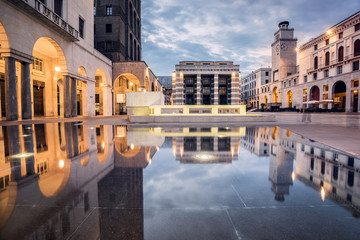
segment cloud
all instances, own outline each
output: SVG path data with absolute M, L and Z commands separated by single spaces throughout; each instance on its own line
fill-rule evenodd
M 298 43 L 302 44 L 323 32 L 326 28 L 331 26 L 354 13 L 354 9 L 360 9 L 360 2 L 356 1 L 346 0 L 336 4 L 329 0 L 314 1 L 304 0 L 283 1 L 279 0 L 225 0 L 221 1 L 209 0 L 142 0 L 142 26 L 143 58 L 152 68 L 157 75 L 169 75 L 179 61 L 192 60 L 229 60 L 241 65 L 243 75 L 255 70 L 260 67 L 271 65 L 271 44 L 273 40 L 273 35 L 277 30 L 277 23 L 284 20 L 290 20 L 290 27 L 295 27 L 295 35 L 300 39 Z

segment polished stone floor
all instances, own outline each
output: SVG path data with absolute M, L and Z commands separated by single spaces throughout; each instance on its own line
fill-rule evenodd
M 357 155 L 324 144 L 277 126 L 232 126 L 150 127 L 142 125 L 102 125 L 89 121 L 81 122 L 54 123 L 0 127 L 0 151 L 1 155 L 0 170 L 0 239 L 357 239 L 360 233 L 360 161 Z

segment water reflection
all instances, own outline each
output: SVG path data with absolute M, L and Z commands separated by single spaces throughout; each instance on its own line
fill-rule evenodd
M 354 216 L 359 216 L 359 160 L 349 155 L 277 127 L 247 128 L 243 127 L 203 128 L 141 128 L 121 126 L 86 126 L 79 123 L 56 123 L 48 124 L 0 127 L 0 239 L 44 238 L 48 239 L 61 238 L 144 239 L 146 235 L 144 205 L 147 198 L 151 205 L 150 197 L 146 198 L 144 192 L 153 192 L 164 183 L 161 177 L 169 171 L 171 179 L 181 178 L 185 182 L 173 187 L 175 191 L 181 195 L 181 185 L 196 184 L 190 180 L 201 173 L 221 180 L 210 182 L 213 188 L 222 194 L 216 196 L 216 203 L 222 202 L 221 208 L 239 203 L 227 202 L 235 192 L 245 207 L 252 198 L 246 199 L 240 195 L 258 191 L 255 185 L 243 183 L 239 180 L 240 173 L 230 167 L 235 164 L 249 166 L 256 170 L 266 163 L 266 180 L 269 185 L 261 186 L 267 188 L 277 204 L 287 203 L 292 194 L 294 183 L 298 180 L 318 192 L 318 198 L 324 201 L 331 199 L 352 212 Z M 181 163 L 181 172 L 176 172 L 165 164 L 167 162 Z M 164 196 L 160 205 L 177 208 L 181 205 L 164 201 L 171 196 Z M 259 167 L 250 162 L 256 160 L 252 156 L 265 160 Z M 202 199 L 196 199 L 195 203 L 207 205 L 207 197 Z M 228 183 L 227 175 L 237 181 Z M 163 159 L 160 166 L 155 164 L 159 158 Z M 229 191 L 223 188 L 227 184 L 231 187 Z M 148 173 L 146 182 L 144 170 Z M 185 194 L 182 198 L 192 198 Z M 250 170 L 245 168 L 241 174 Z M 145 186 L 152 186 L 148 191 Z M 155 165 L 150 167 L 153 160 Z

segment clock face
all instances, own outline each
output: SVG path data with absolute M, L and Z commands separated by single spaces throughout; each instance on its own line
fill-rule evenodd
M 288 48 L 287 44 L 286 43 L 282 43 L 281 46 L 281 50 L 282 50 L 286 51 Z
M 279 52 L 280 48 L 280 45 L 278 43 L 276 46 L 276 50 L 275 48 L 276 52 Z

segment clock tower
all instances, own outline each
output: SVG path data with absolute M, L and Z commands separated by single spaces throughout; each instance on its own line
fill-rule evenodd
M 296 73 L 296 54 L 297 40 L 294 36 L 294 28 L 288 28 L 290 22 L 284 21 L 279 23 L 279 29 L 274 35 L 274 41 L 271 46 L 272 46 L 272 82 L 276 82 L 281 80 L 281 79 L 285 78 L 289 75 Z

